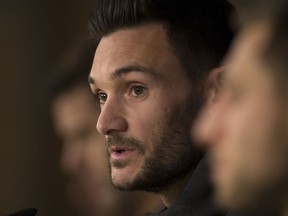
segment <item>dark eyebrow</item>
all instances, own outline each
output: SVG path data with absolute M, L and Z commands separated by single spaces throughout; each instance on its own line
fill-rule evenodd
M 115 70 L 111 75 L 112 80 L 113 79 L 116 79 L 122 76 L 132 72 L 138 72 L 147 74 L 151 76 L 155 77 L 158 75 L 152 69 L 141 66 L 135 65 L 128 65 Z
M 110 75 L 111 79 L 115 79 L 120 78 L 120 77 L 129 73 L 136 72 L 147 74 L 154 77 L 157 77 L 157 73 L 152 70 L 152 69 L 141 66 L 135 65 L 129 65 L 117 69 Z M 88 78 L 88 83 L 91 84 L 95 84 L 95 80 L 91 76 L 90 74 Z

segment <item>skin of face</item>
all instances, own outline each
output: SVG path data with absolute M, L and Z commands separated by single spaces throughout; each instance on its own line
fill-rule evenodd
M 93 65 L 90 76 L 91 90 L 99 97 L 101 110 L 97 125 L 98 131 L 106 136 L 107 142 L 107 149 L 111 166 L 111 176 L 113 184 L 120 189 L 129 190 L 140 189 L 157 192 L 162 189 L 158 179 L 164 181 L 175 181 L 183 173 L 187 173 L 187 169 L 191 169 L 191 154 L 195 153 L 190 142 L 189 135 L 190 119 L 185 114 L 190 111 L 186 101 L 190 101 L 191 86 L 178 60 L 173 53 L 167 42 L 166 34 L 161 25 L 155 24 L 148 24 L 142 26 L 120 30 L 102 38 L 96 51 Z
M 237 39 L 227 60 L 229 66 L 224 74 L 222 86 L 216 100 L 207 104 L 194 129 L 194 137 L 209 149 L 210 163 L 212 178 L 216 188 L 216 200 L 223 207 L 235 210 L 248 209 L 258 207 L 265 209 L 265 205 L 279 207 L 284 204 L 287 199 L 288 165 L 288 117 L 288 100 L 287 95 L 279 94 L 279 90 L 273 70 L 263 59 L 263 53 L 270 35 L 268 26 L 262 23 L 257 23 L 246 27 Z
M 112 187 L 108 173 L 108 169 L 106 151 L 104 146 L 105 138 L 95 130 L 95 124 L 99 114 L 95 100 L 88 87 L 80 85 L 58 96 L 53 103 L 53 117 L 55 124 L 56 130 L 63 143 L 61 158 L 61 166 L 63 170 L 69 177 L 70 183 L 68 193 L 73 204 L 83 215 L 113 215 L 116 207 L 118 192 Z

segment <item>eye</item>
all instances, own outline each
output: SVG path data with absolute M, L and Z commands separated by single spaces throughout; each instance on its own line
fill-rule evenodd
M 96 96 L 98 100 L 99 104 L 104 104 L 107 99 L 108 95 L 107 97 L 107 94 L 101 91 L 98 91 L 96 95 Z
M 141 96 L 141 95 L 145 94 L 146 88 L 142 86 L 138 85 L 134 85 L 136 86 L 132 86 L 131 90 L 132 90 L 131 94 L 135 97 Z

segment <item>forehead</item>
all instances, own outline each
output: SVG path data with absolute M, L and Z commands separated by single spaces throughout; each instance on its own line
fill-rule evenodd
M 94 78 L 101 78 L 102 72 L 106 72 L 103 74 L 111 73 L 117 69 L 129 65 L 138 65 L 158 71 L 164 70 L 164 68 L 170 67 L 179 62 L 171 50 L 166 37 L 166 32 L 160 24 L 148 24 L 143 26 L 125 29 L 115 32 L 101 39 L 95 54 L 92 71 L 90 75 Z

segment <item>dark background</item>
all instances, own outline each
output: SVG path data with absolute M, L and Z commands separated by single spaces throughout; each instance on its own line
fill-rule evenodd
M 58 216 L 73 215 L 71 208 L 66 202 L 65 191 L 65 180 L 59 168 L 60 145 L 54 136 L 51 124 L 48 99 L 45 90 L 47 76 L 58 61 L 71 43 L 80 42 L 87 33 L 87 20 L 93 5 L 93 0 L 83 0 L 79 1 L 67 0 L 0 0 L 0 97 L 1 101 L 0 110 L 0 216 L 28 207 L 35 207 L 39 209 L 39 216 L 49 216 L 54 215 Z

